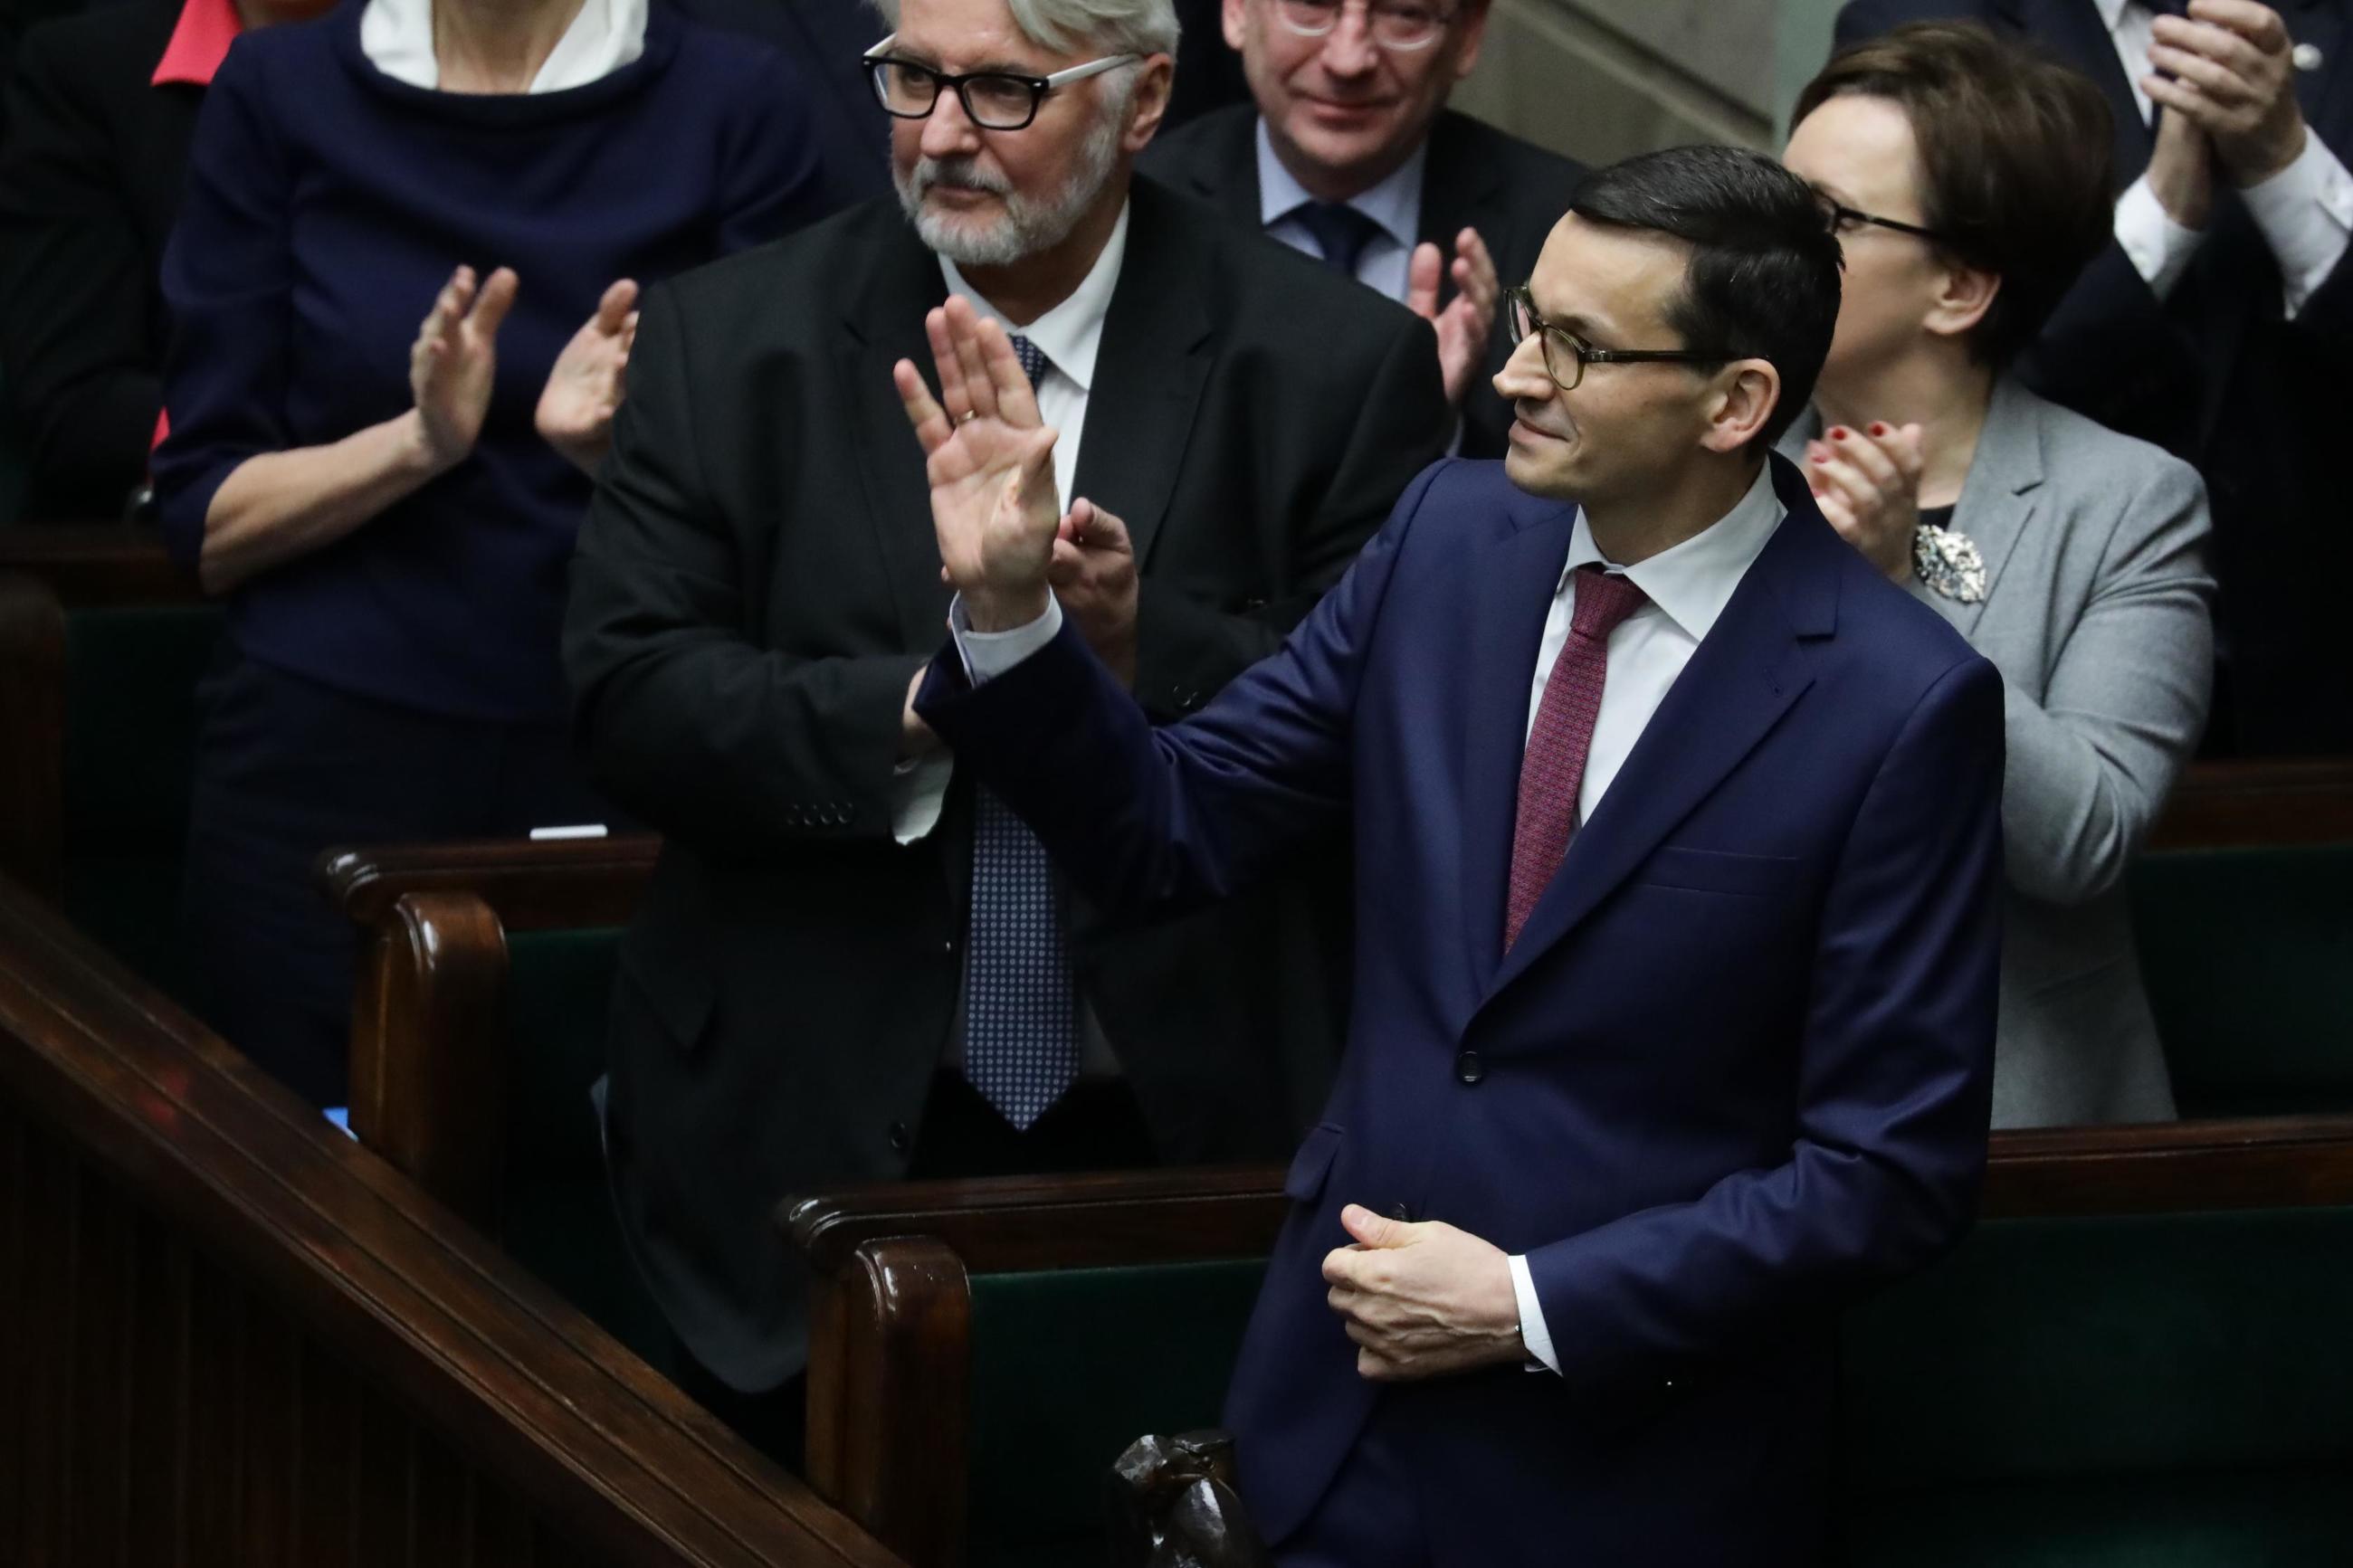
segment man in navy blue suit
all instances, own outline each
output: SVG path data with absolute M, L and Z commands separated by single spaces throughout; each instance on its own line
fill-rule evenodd
M 1352 571 L 1283 646 L 1187 722 L 1156 731 L 1065 620 L 1057 595 L 1116 590 L 1124 531 L 1084 500 L 1062 513 L 1034 399 L 1003 334 L 953 301 L 929 321 L 939 393 L 902 361 L 896 379 L 927 456 L 937 537 L 959 599 L 916 708 L 1104 905 L 1143 912 L 1223 896 L 1322 827 L 1348 823 L 1358 860 L 1357 957 L 1350 1039 L 1332 1100 L 1288 1173 L 1293 1201 L 1229 1397 L 1248 1503 L 1287 1568 L 1818 1563 L 1828 1548 L 1836 1313 L 1945 1250 L 1969 1224 L 1986 1151 L 1996 971 L 2002 691 L 1991 665 L 1838 539 L 1771 442 L 1807 400 L 1838 311 L 1838 251 L 1808 190 L 1767 158 L 1694 147 L 1633 159 L 1590 178 L 1510 305 L 1517 349 L 1496 381 L 1517 415 L 1504 462 L 1442 462 L 1418 478 Z

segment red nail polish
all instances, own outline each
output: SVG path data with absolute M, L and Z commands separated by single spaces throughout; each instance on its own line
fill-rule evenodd
M 1848 433 L 1844 427 L 1833 427 L 1829 433 L 1831 439 L 1835 441 L 1842 441 L 1847 438 Z
M 1820 453 L 1810 453 L 1810 460 L 1818 465 L 1825 464 L 1828 460 L 1827 455 Z
M 1883 423 L 1874 422 L 1870 427 L 1870 434 L 1875 437 L 1884 437 L 1887 433 L 1887 427 Z

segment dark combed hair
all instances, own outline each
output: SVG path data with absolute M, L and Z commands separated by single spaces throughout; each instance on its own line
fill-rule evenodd
M 2102 91 L 2087 77 L 1975 24 L 1914 23 L 1841 50 L 1802 91 L 1792 124 L 1836 96 L 1854 94 L 1886 99 L 1906 113 L 1917 148 L 1923 224 L 1938 234 L 1952 259 L 2000 275 L 2000 290 L 1969 338 L 1974 358 L 2003 368 L 2036 336 L 2052 309 L 2112 236 L 2112 115 Z
M 1841 251 L 1811 189 L 1767 155 L 1724 146 L 1698 145 L 1639 155 L 1593 172 L 1577 190 L 1569 210 L 1588 222 L 1666 236 L 1691 247 L 1684 285 L 1667 311 L 1667 323 L 1691 350 L 1737 359 L 1758 358 L 1773 363 L 1781 382 L 1778 404 L 1750 447 L 1760 451 L 1774 443 L 1808 404 L 1831 342 L 1840 305 Z

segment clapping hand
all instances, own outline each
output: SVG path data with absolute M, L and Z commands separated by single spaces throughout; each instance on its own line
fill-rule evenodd
M 1494 321 L 1500 292 L 1498 275 L 1487 247 L 1476 230 L 1465 227 L 1456 237 L 1456 255 L 1450 269 L 1445 268 L 1439 246 L 1426 242 L 1416 247 L 1409 260 L 1407 306 L 1432 324 L 1437 333 L 1441 373 L 1449 403 L 1459 408 L 1472 383 L 1480 374 Z M 1459 292 L 1442 311 L 1439 307 L 1442 270 L 1449 271 Z
M 2291 37 L 2277 11 L 2252 0 L 2190 0 L 2187 18 L 2167 16 L 2156 19 L 2150 58 L 2153 70 L 2141 83 L 2154 103 L 2179 113 L 2211 139 L 2215 154 L 2233 183 L 2242 187 L 2259 184 L 2285 169 L 2303 151 L 2307 132 L 2295 95 Z
M 926 315 L 926 329 L 941 387 L 935 401 L 913 362 L 902 360 L 893 368 L 894 383 L 926 458 L 935 530 L 945 577 L 962 596 L 970 626 L 980 632 L 1010 630 L 1034 621 L 1048 609 L 1050 574 L 1061 521 L 1051 458 L 1057 432 L 1042 424 L 1029 381 L 1000 324 L 980 319 L 967 300 L 955 297 Z
M 1923 464 L 1921 426 L 1914 423 L 1898 427 L 1877 422 L 1861 430 L 1835 425 L 1806 447 L 1806 472 L 1819 510 L 1844 539 L 1893 580 L 1903 584 L 1913 574 L 1913 545 L 1918 521 L 1917 495 Z
M 638 284 L 623 279 L 609 285 L 596 310 L 563 350 L 550 374 L 536 410 L 535 424 L 540 435 L 577 467 L 592 472 L 609 448 L 612 422 L 625 394 L 625 371 L 637 327 Z
M 1132 686 L 1134 679 L 1139 580 L 1132 540 L 1123 521 L 1083 497 L 1061 518 L 1048 573 L 1049 584 L 1091 647 L 1123 683 Z
M 460 265 L 437 298 L 412 346 L 410 379 L 428 459 L 436 469 L 450 468 L 472 452 L 486 417 L 495 377 L 497 333 L 516 297 L 520 281 L 513 271 L 501 267 L 479 287 L 472 268 Z

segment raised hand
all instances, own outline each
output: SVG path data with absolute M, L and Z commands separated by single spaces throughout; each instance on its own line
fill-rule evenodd
M 437 468 L 448 468 L 470 455 L 480 436 L 491 399 L 496 367 L 496 336 L 518 292 L 519 280 L 514 271 L 501 267 L 479 287 L 473 268 L 460 265 L 437 298 L 412 346 L 411 384 L 428 456 Z
M 2232 181 L 2240 187 L 2259 184 L 2285 169 L 2302 153 L 2307 133 L 2295 94 L 2291 37 L 2277 11 L 2252 0 L 2190 0 L 2188 17 L 2158 16 L 2149 57 L 2154 72 L 2141 83 L 2154 102 L 2179 112 L 2211 139 L 2215 153 Z
M 1124 684 L 1134 685 L 1140 582 L 1132 541 L 1124 521 L 1084 498 L 1076 500 L 1060 523 L 1048 572 L 1049 584 L 1091 647 Z
M 925 325 L 941 387 L 935 401 L 913 362 L 902 360 L 893 368 L 894 384 L 925 456 L 935 528 L 945 577 L 961 594 L 972 628 L 985 632 L 1015 629 L 1046 613 L 1050 573 L 1061 521 L 1051 457 L 1057 432 L 1042 425 L 1030 384 L 1001 325 L 980 319 L 966 300 L 953 298 L 927 314 Z
M 592 472 L 610 447 L 611 424 L 626 392 L 625 371 L 637 327 L 638 284 L 623 279 L 609 285 L 596 310 L 565 347 L 552 370 L 536 409 L 535 425 L 540 435 L 576 466 Z
M 1923 464 L 1921 426 L 1915 424 L 1897 427 L 1876 422 L 1862 430 L 1835 426 L 1807 445 L 1807 474 L 1819 508 L 1838 532 L 1883 572 L 1900 584 L 1913 575 L 1913 545 L 1918 521 L 1917 496 Z
M 1456 256 L 1449 270 L 1459 292 L 1442 310 L 1439 308 L 1443 258 L 1438 246 L 1426 242 L 1417 247 L 1409 261 L 1407 306 L 1432 323 L 1437 333 L 1441 373 L 1449 402 L 1459 408 L 1472 382 L 1480 375 L 1495 319 L 1500 289 L 1496 269 L 1484 242 L 1474 229 L 1465 227 L 1456 237 Z
M 2180 110 L 2169 107 L 2160 109 L 2152 155 L 2146 172 L 2152 192 L 2171 220 L 2186 228 L 2203 231 L 2211 218 L 2215 154 L 2208 134 Z

